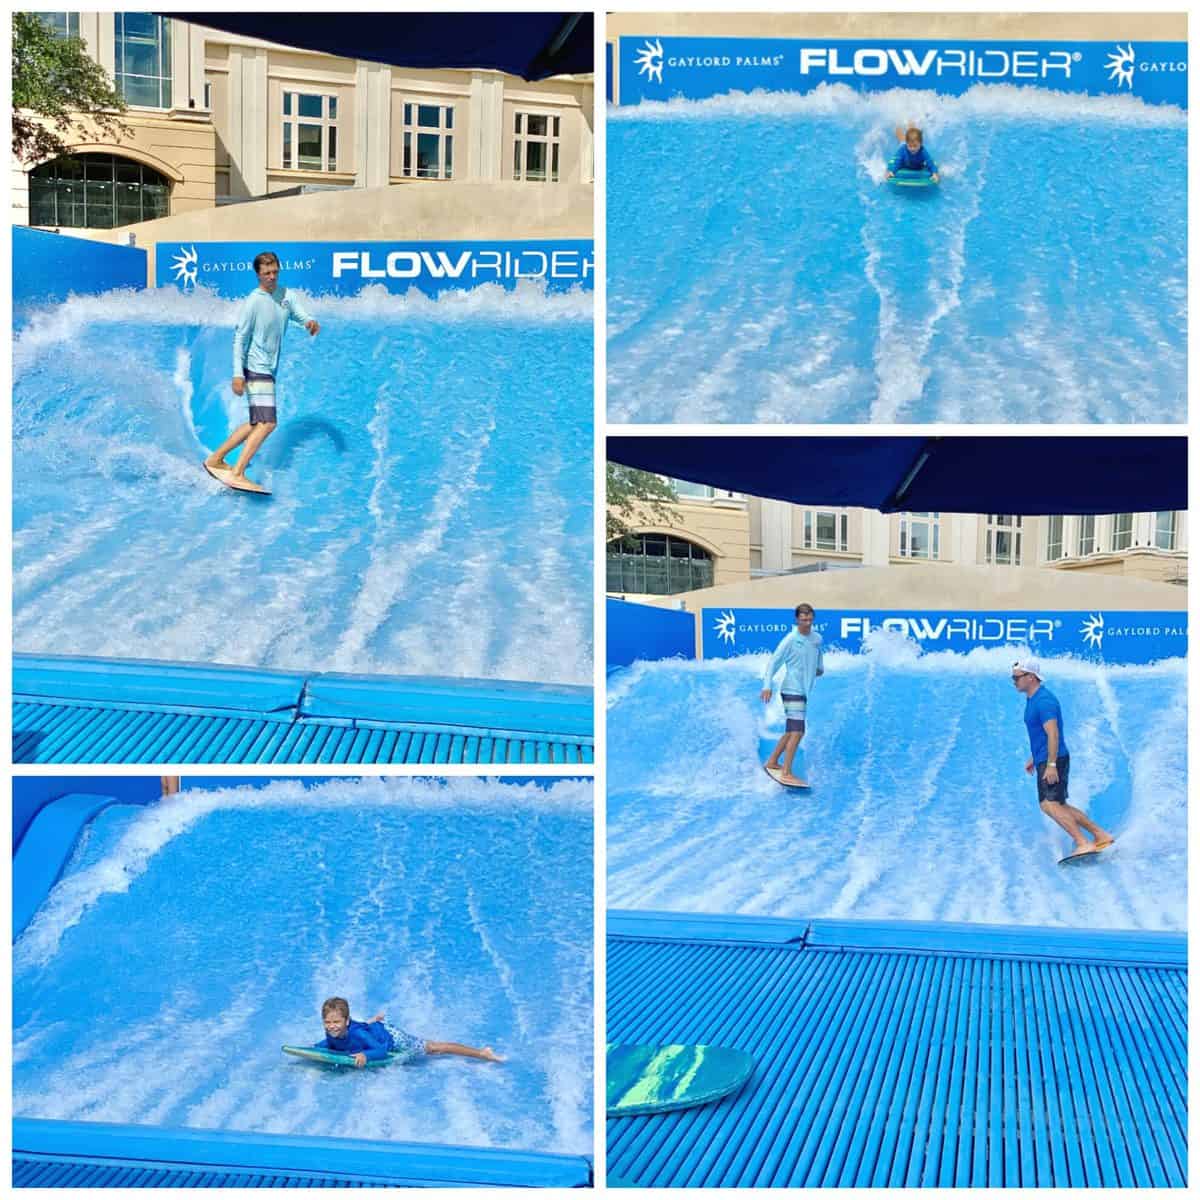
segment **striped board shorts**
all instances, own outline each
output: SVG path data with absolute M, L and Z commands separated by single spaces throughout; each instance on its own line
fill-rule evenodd
M 392 1052 L 405 1056 L 402 1061 L 406 1062 L 411 1061 L 426 1053 L 426 1040 L 417 1037 L 384 1021 L 384 1026 L 390 1035 L 393 1043 Z
M 786 727 L 786 732 L 804 732 L 806 720 L 806 696 L 788 693 L 780 693 L 787 722 Z
M 272 375 L 245 371 L 245 387 L 249 410 L 249 421 L 251 425 L 276 422 L 275 381 Z

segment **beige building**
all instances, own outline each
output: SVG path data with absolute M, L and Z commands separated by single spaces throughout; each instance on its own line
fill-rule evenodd
M 969 567 L 971 578 L 982 581 L 985 570 L 992 591 L 1007 573 L 1015 594 L 1030 589 L 1035 574 L 1115 575 L 1162 584 L 1187 583 L 1187 513 L 1175 512 L 1033 517 L 1006 514 L 882 513 L 862 508 L 815 509 L 675 481 L 681 502 L 671 505 L 672 523 L 637 525 L 637 545 L 608 547 L 608 593 L 632 599 L 683 594 L 710 587 L 739 584 L 737 604 L 771 603 L 757 580 L 843 568 L 889 568 L 889 575 L 873 571 L 872 579 L 885 579 L 895 605 L 908 593 L 930 597 Z
M 363 189 L 414 184 L 504 183 L 541 188 L 592 183 L 593 77 L 567 76 L 532 83 L 492 70 L 415 70 L 340 58 L 227 34 L 152 13 L 39 13 L 59 34 L 81 36 L 92 56 L 111 74 L 128 105 L 124 134 L 111 139 L 82 123 L 68 135 L 71 158 L 14 169 L 13 223 L 81 232 L 114 228 L 303 188 Z

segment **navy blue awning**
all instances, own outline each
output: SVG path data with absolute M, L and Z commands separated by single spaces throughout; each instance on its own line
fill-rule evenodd
M 495 69 L 533 81 L 558 74 L 588 74 L 593 72 L 593 17 L 591 13 L 407 13 L 403 12 L 349 13 L 292 13 L 230 12 L 162 14 L 229 33 L 337 56 L 417 68 Z
M 885 511 L 999 512 L 1026 515 L 1106 513 L 1132 511 L 1183 510 L 1187 508 L 1187 449 L 1184 437 L 820 437 L 609 437 L 606 452 L 613 462 L 691 482 L 804 505 L 864 507 Z

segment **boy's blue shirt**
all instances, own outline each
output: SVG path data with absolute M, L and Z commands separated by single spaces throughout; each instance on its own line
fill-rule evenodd
M 335 1038 L 328 1035 L 314 1047 L 351 1055 L 362 1052 L 368 1061 L 382 1060 L 393 1049 L 392 1038 L 383 1022 L 373 1022 L 369 1023 L 350 1020 L 345 1037 Z
M 924 170 L 932 174 L 937 173 L 937 168 L 931 156 L 923 145 L 915 154 L 911 153 L 906 145 L 901 145 L 892 162 L 892 168 L 893 173 L 899 170 Z

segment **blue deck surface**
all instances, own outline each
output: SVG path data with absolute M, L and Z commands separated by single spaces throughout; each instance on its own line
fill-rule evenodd
M 608 927 L 608 1041 L 713 1044 L 742 1048 L 757 1057 L 757 1071 L 739 1095 L 714 1105 L 663 1115 L 608 1120 L 608 1175 L 639 1186 L 1184 1186 L 1186 1182 L 1186 936 L 1178 934 L 1019 929 L 866 922 L 770 922 L 669 914 L 610 913 Z
M 20 1119 L 13 1120 L 13 1183 L 15 1187 L 336 1187 L 401 1186 L 458 1187 L 482 1186 L 581 1187 L 590 1184 L 590 1165 L 584 1157 L 463 1147 L 380 1143 L 344 1138 L 315 1138 L 121 1126 L 98 1123 Z
M 593 760 L 591 688 L 488 680 L 323 675 L 131 660 L 14 655 L 13 756 L 19 763 L 479 763 L 589 763 Z

